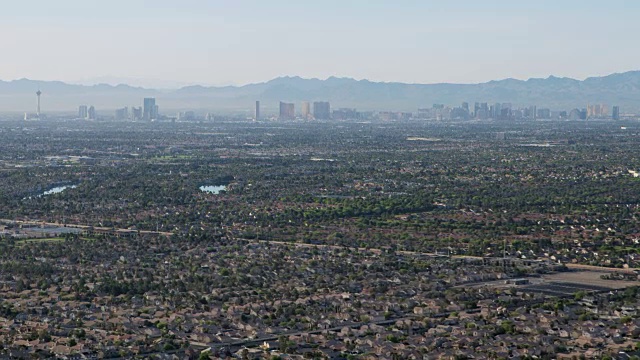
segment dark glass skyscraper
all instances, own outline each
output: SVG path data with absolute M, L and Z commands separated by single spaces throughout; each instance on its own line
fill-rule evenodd
M 612 119 L 614 120 L 618 120 L 620 119 L 619 106 L 613 106 L 612 109 Z

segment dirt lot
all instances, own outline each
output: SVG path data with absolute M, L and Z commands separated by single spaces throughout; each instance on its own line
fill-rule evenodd
M 562 272 L 543 276 L 544 282 L 564 282 L 581 284 L 599 286 L 617 289 L 633 286 L 640 286 L 640 281 L 637 282 L 631 281 L 604 280 L 599 277 L 604 274 L 603 272 L 589 271 L 580 271 L 576 272 Z

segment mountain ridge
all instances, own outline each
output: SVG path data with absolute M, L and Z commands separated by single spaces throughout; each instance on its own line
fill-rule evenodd
M 350 107 L 365 110 L 386 110 L 411 111 L 437 103 L 456 107 L 463 102 L 511 103 L 515 106 L 535 105 L 560 110 L 585 107 L 587 103 L 605 103 L 609 105 L 619 105 L 625 111 L 638 111 L 640 107 L 640 71 L 635 70 L 587 78 L 583 80 L 553 76 L 523 80 L 510 78 L 473 84 L 443 83 L 426 84 L 393 82 L 376 82 L 365 79 L 357 80 L 349 77 L 305 78 L 298 76 L 281 76 L 268 81 L 237 86 L 213 86 L 191 85 L 173 89 L 152 89 L 121 84 L 115 85 L 104 84 L 84 85 L 69 84 L 61 81 L 42 81 L 23 78 L 9 81 L 0 80 L 0 111 L 28 111 L 33 107 L 35 91 L 39 89 L 43 92 L 43 111 L 73 111 L 81 104 L 90 104 L 105 110 L 126 106 L 140 106 L 143 97 L 155 97 L 162 110 L 177 110 L 184 109 L 237 112 L 250 112 L 255 100 L 261 100 L 266 111 L 276 109 L 279 101 L 295 102 L 306 101 L 330 101 L 333 107 Z

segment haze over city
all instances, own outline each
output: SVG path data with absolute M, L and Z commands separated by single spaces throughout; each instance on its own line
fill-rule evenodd
M 8 2 L 0 10 L 0 277 L 0 359 L 321 360 L 556 360 L 563 359 L 640 360 L 640 49 L 638 45 L 640 2 L 573 0 L 329 1 L 60 0 Z
M 390 82 L 421 83 L 474 83 L 507 78 L 525 79 L 552 75 L 579 79 L 638 69 L 640 50 L 634 45 L 640 26 L 636 18 L 640 3 L 627 1 L 480 1 L 462 0 L 442 2 L 430 1 L 323 1 L 319 2 L 273 1 L 125 1 L 91 2 L 76 0 L 54 1 L 7 2 L 0 15 L 0 32 L 11 35 L 1 37 L 0 79 L 58 80 L 73 83 L 122 83 L 153 88 L 175 88 L 191 84 L 219 85 L 256 83 L 287 75 L 321 79 L 334 76 Z

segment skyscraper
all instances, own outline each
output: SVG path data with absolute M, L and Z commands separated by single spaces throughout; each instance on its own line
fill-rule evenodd
M 332 113 L 332 118 L 335 120 L 350 120 L 359 119 L 360 115 L 357 111 L 356 109 L 344 108 L 339 108 L 341 109 L 334 110 Z
M 115 119 L 118 120 L 124 120 L 128 118 L 128 108 L 126 107 L 120 109 L 116 109 L 115 114 Z
M 88 109 L 87 105 L 80 105 L 78 109 L 78 118 L 81 119 L 86 119 L 88 116 Z
M 280 102 L 280 106 L 279 119 L 284 120 L 291 120 L 295 119 L 295 107 L 293 103 L 288 103 Z
M 574 109 L 570 111 L 568 115 L 568 119 L 573 120 L 578 120 L 582 119 L 582 113 L 580 109 Z
M 143 103 L 143 120 L 150 121 L 148 120 L 156 119 L 157 117 L 157 107 L 155 102 L 155 98 L 144 98 Z
M 307 101 L 303 101 L 305 102 L 302 102 L 301 110 L 301 114 L 304 119 L 309 119 L 311 115 L 310 103 Z
M 468 113 L 469 113 L 469 103 L 467 102 L 462 102 L 461 108 Z
M 255 107 L 254 118 L 256 121 L 260 120 L 260 101 L 256 101 L 255 103 Z
M 537 115 L 536 115 L 538 119 L 550 119 L 551 117 L 551 113 L 550 109 L 546 108 L 539 108 L 541 109 L 537 109 Z
M 596 104 L 592 105 L 588 104 L 587 107 L 587 117 L 590 118 L 599 118 L 605 116 L 607 116 L 607 106 L 604 104 Z
M 131 114 L 132 120 L 138 120 L 142 119 L 142 113 L 143 115 L 142 108 L 140 107 L 132 107 L 131 110 Z
M 313 114 L 315 119 L 324 119 L 322 120 L 330 119 L 330 103 L 328 102 L 314 102 L 313 105 Z
M 614 120 L 618 120 L 620 119 L 619 106 L 613 106 L 612 109 L 612 119 Z
M 587 109 L 581 109 L 580 114 L 580 119 L 582 120 L 586 120 L 588 117 L 588 113 Z
M 188 121 L 192 121 L 196 119 L 196 116 L 194 111 L 186 111 L 182 112 L 178 112 L 176 118 L 177 116 L 177 120 Z
M 88 108 L 88 114 L 87 119 L 91 120 L 95 120 L 96 118 L 96 111 L 93 105 Z

